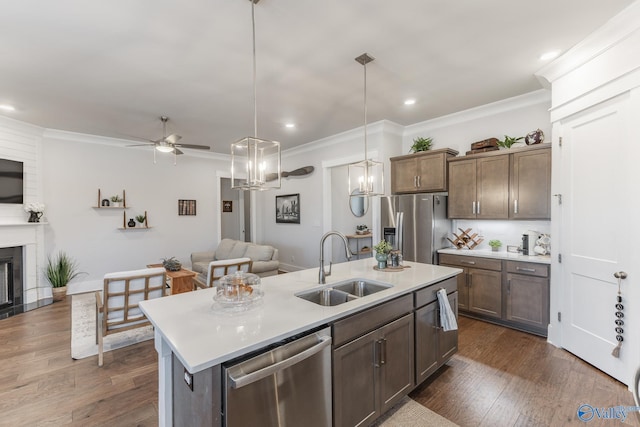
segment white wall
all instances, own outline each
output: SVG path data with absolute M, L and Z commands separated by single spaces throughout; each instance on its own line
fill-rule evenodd
M 157 164 L 153 163 L 153 151 L 149 148 L 125 148 L 96 137 L 58 132 L 46 132 L 43 144 L 44 201 L 47 206 L 46 217 L 49 223 L 46 232 L 47 254 L 63 250 L 77 260 L 81 270 L 88 273 L 82 280 L 91 282 L 100 281 L 105 273 L 146 267 L 150 263 L 159 263 L 161 259 L 174 256 L 188 266 L 191 251 L 214 250 L 218 243 L 217 228 L 219 215 L 213 208 L 219 199 L 216 176 L 216 168 L 228 168 L 228 162 L 215 159 L 181 155 L 174 167 L 172 155 L 157 154 Z M 147 212 L 150 229 L 120 230 L 123 222 L 123 211 L 114 209 L 96 209 L 98 188 L 104 198 L 126 190 L 126 219 Z M 195 199 L 197 204 L 197 216 L 178 216 L 178 199 Z

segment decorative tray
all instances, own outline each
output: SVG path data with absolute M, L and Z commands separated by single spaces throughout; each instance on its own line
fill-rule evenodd
M 224 291 L 220 289 L 217 289 L 216 294 L 213 298 L 214 303 L 212 307 L 214 311 L 231 312 L 243 312 L 261 304 L 263 297 L 263 292 L 259 289 L 255 289 L 249 294 L 242 294 L 242 296 L 229 296 L 225 295 Z
M 410 266 L 406 265 L 408 266 L 389 267 L 387 267 L 383 269 L 381 269 L 376 266 L 373 267 L 374 270 L 381 271 L 395 271 L 393 272 L 401 271 L 407 268 L 408 268 L 412 267 Z

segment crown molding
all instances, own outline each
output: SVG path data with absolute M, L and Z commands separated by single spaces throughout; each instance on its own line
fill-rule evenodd
M 551 102 L 551 94 L 549 90 L 545 89 L 535 91 L 469 109 L 410 125 L 404 128 L 404 138 L 415 134 L 440 128 L 462 124 L 470 121 L 511 111 L 535 105 Z
M 364 126 L 359 127 L 324 138 L 307 143 L 287 150 L 282 152 L 282 157 L 287 157 L 301 154 L 333 146 L 333 145 L 346 143 L 355 139 L 362 138 L 364 134 Z M 392 133 L 402 137 L 404 128 L 403 126 L 389 120 L 382 120 L 367 125 L 367 136 L 385 133 Z
M 598 29 L 570 49 L 564 54 L 538 71 L 535 75 L 541 82 L 546 87 L 558 79 L 585 64 L 623 41 L 634 33 L 640 30 L 640 1 L 636 1 L 623 10 Z

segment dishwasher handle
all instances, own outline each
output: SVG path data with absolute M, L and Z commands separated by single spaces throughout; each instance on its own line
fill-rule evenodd
M 286 359 L 246 375 L 235 378 L 229 373 L 227 374 L 232 388 L 237 389 L 253 383 L 300 362 L 316 354 L 331 344 L 332 338 L 329 336 L 322 336 L 317 344 L 309 348 Z

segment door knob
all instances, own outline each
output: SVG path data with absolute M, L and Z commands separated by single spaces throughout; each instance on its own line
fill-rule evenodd
M 619 271 L 614 273 L 614 277 L 617 279 L 626 279 L 627 277 L 627 273 L 623 271 Z

